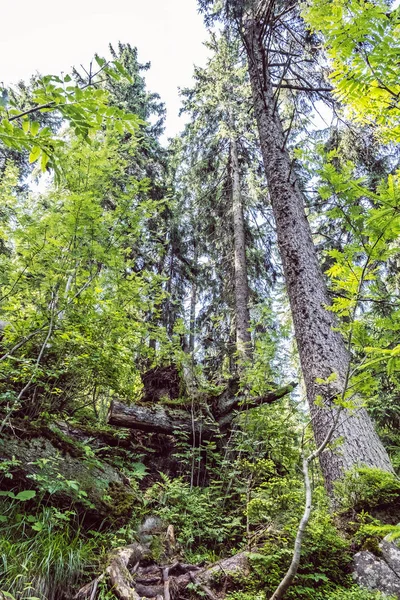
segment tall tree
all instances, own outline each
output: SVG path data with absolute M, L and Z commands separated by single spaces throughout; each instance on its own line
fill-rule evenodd
M 284 132 L 278 106 L 280 91 L 285 89 L 325 95 L 329 92 L 329 85 L 324 82 L 316 59 L 313 41 L 299 16 L 297 5 L 270 0 L 244 2 L 231 0 L 225 3 L 225 17 L 236 24 L 246 49 L 253 100 L 270 197 L 276 223 L 277 237 L 293 319 L 297 344 L 310 407 L 313 429 L 317 445 L 321 445 L 331 430 L 333 423 L 337 422 L 332 440 L 340 440 L 340 448 L 326 450 L 319 457 L 327 488 L 332 491 L 333 483 L 346 471 L 358 463 L 387 470 L 393 469 L 388 456 L 365 409 L 360 407 L 353 411 L 338 405 L 338 398 L 344 399 L 351 374 L 349 349 L 337 329 L 335 315 L 328 310 L 330 300 L 305 212 L 303 199 L 287 147 L 288 134 Z M 207 8 L 209 2 L 203 2 L 203 8 Z
M 196 249 L 206 258 L 209 266 L 213 265 L 214 277 L 221 277 L 221 284 L 216 292 L 222 294 L 227 310 L 234 318 L 226 321 L 233 334 L 233 342 L 240 361 L 248 360 L 252 353 L 249 305 L 257 302 L 255 287 L 270 276 L 260 265 L 267 252 L 261 232 L 264 227 L 263 218 L 254 206 L 254 190 L 259 169 L 259 163 L 253 131 L 254 120 L 245 107 L 250 91 L 245 66 L 240 56 L 238 42 L 226 30 L 221 36 L 211 36 L 208 46 L 213 53 L 205 69 L 195 69 L 195 88 L 184 91 L 184 110 L 190 114 L 191 120 L 183 137 L 184 165 L 180 183 L 186 179 L 184 195 L 189 199 L 188 211 L 201 212 L 202 222 L 193 228 L 195 235 L 202 238 Z M 210 293 L 210 282 L 206 281 L 202 287 Z M 198 210 L 193 208 L 195 204 L 202 207 Z

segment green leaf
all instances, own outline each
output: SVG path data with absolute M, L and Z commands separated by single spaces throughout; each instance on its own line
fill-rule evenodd
M 32 135 L 32 136 L 36 136 L 39 131 L 40 127 L 40 124 L 36 121 L 32 121 L 30 125 L 30 131 Z
M 32 490 L 25 490 L 23 491 L 18 493 L 16 497 L 15 498 L 20 501 L 26 501 L 31 499 L 35 497 L 36 495 L 36 491 Z
M 41 152 L 41 148 L 37 146 L 34 146 L 29 156 L 29 162 L 32 163 L 36 161 L 37 161 L 40 156 Z
M 40 162 L 41 170 L 44 172 L 46 169 L 47 165 L 49 161 L 49 156 L 45 153 L 43 151 L 41 158 L 41 164 Z
M 95 55 L 95 59 L 98 65 L 102 68 L 106 64 L 106 60 L 97 55 Z

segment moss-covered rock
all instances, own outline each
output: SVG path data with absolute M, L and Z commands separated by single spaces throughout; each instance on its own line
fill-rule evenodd
M 17 489 L 36 488 L 42 496 L 51 495 L 61 507 L 72 502 L 80 504 L 94 518 L 114 520 L 131 517 L 136 498 L 135 491 L 114 467 L 93 455 L 88 454 L 72 440 L 67 440 L 53 431 L 50 436 L 40 435 L 35 437 L 31 434 L 24 439 L 5 436 L 0 440 L 0 462 L 6 467 L 9 463 L 9 472 L 4 474 L 1 482 L 2 488 Z

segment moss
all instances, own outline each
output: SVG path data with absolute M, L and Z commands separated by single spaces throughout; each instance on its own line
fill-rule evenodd
M 364 541 L 361 547 L 361 550 L 363 550 L 371 552 L 376 556 L 381 556 L 382 552 L 379 545 L 379 541 L 377 538 L 373 537 L 369 537 L 364 540 Z
M 387 505 L 400 504 L 400 480 L 393 474 L 376 468 L 364 467 L 358 467 L 347 472 L 343 478 L 335 484 L 335 494 L 336 498 L 340 499 L 340 507 L 342 511 L 347 511 L 352 509 L 357 512 L 366 511 L 370 511 L 375 508 Z
M 38 419 L 32 421 L 27 417 L 21 420 L 14 420 L 14 427 L 16 424 L 19 428 L 19 438 L 29 440 L 37 438 L 43 438 L 49 441 L 54 447 L 58 449 L 64 454 L 68 454 L 72 457 L 76 458 L 80 458 L 84 456 L 83 444 L 75 440 L 63 433 L 55 423 L 51 421 L 49 416 L 45 415 Z
M 122 483 L 116 482 L 110 482 L 108 486 L 106 495 L 103 499 L 103 503 L 105 507 L 105 515 L 111 522 L 118 521 L 118 522 L 127 520 L 131 518 L 133 513 L 133 509 L 137 500 L 133 492 L 129 491 Z

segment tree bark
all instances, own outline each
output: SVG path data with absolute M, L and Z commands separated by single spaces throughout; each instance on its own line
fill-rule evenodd
M 252 397 L 236 396 L 232 398 L 223 394 L 216 400 L 212 409 L 212 413 L 200 419 L 193 421 L 190 411 L 158 406 L 148 407 L 141 405 L 133 405 L 129 406 L 117 401 L 113 401 L 109 409 L 108 423 L 112 425 L 130 428 L 148 432 L 172 435 L 178 431 L 186 432 L 192 439 L 199 440 L 212 438 L 227 430 L 232 423 L 237 411 L 249 409 L 265 404 L 270 404 L 290 393 L 297 384 L 292 383 L 284 387 L 273 390 L 262 396 Z
M 141 405 L 135 405 L 129 406 L 117 401 L 113 401 L 110 407 L 108 419 L 108 424 L 135 429 L 147 432 L 171 435 L 178 431 L 186 433 L 192 438 L 209 438 L 215 436 L 218 432 L 218 427 L 217 423 L 207 423 L 197 420 L 193 421 L 190 413 L 184 410 L 168 408 L 161 406 L 148 407 Z
M 189 335 L 189 351 L 192 356 L 194 352 L 195 346 L 195 331 L 196 315 L 197 293 L 197 275 L 193 275 L 192 285 L 191 285 L 190 308 L 190 312 Z M 195 243 L 193 263 L 197 269 L 197 265 L 198 253 L 197 246 Z
M 244 34 L 253 99 L 269 192 L 276 224 L 278 242 L 293 319 L 296 337 L 317 446 L 321 444 L 328 432 L 337 410 L 331 399 L 342 393 L 348 378 L 350 359 L 342 336 L 334 329 L 336 324 L 334 314 L 326 309 L 330 302 L 323 274 L 320 267 L 310 228 L 305 213 L 303 199 L 291 167 L 289 154 L 285 147 L 285 139 L 268 71 L 265 67 L 267 63 L 264 51 L 260 24 L 256 20 L 248 18 L 244 23 Z M 335 450 L 326 450 L 319 458 L 328 491 L 332 492 L 334 481 L 341 477 L 344 471 L 361 464 L 382 469 L 386 471 L 392 471 L 390 460 L 365 409 L 360 408 L 352 413 L 346 410 L 342 411 L 333 439 L 343 440 Z M 325 380 L 334 372 L 338 378 L 328 386 L 316 382 L 318 378 Z M 317 406 L 315 400 L 322 396 L 324 407 Z
M 237 142 L 234 133 L 234 125 L 232 116 L 230 116 L 230 123 L 233 135 L 231 139 L 230 146 L 231 179 L 232 187 L 232 209 L 234 240 L 234 261 L 235 295 L 236 331 L 236 344 L 239 357 L 244 360 L 251 358 L 252 351 L 251 346 L 249 303 L 249 295 L 246 252 L 245 229 L 243 209 L 243 203 L 241 189 Z

